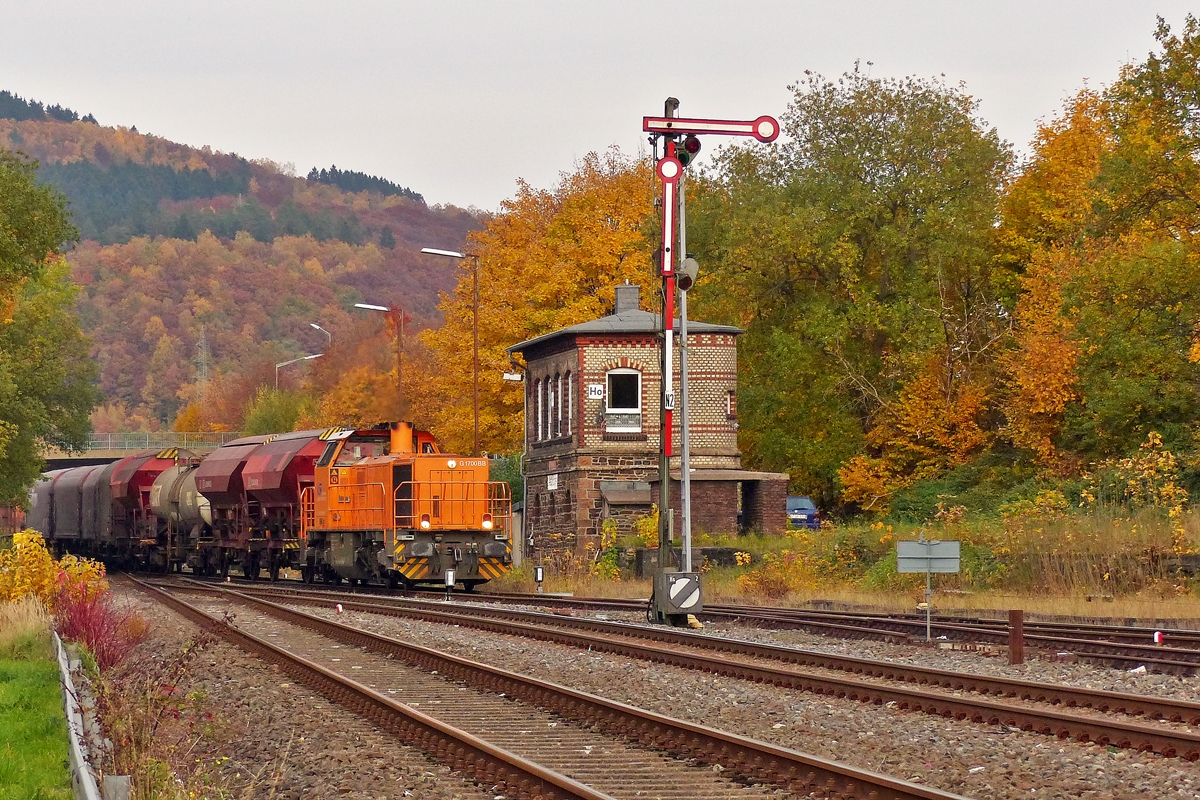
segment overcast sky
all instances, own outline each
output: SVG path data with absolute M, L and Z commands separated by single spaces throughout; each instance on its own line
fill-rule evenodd
M 1152 47 L 1156 14 L 1180 31 L 1188 5 L 1180 0 L 1090 2 L 769 2 L 455 2 L 451 0 L 371 2 L 107 0 L 103 3 L 62 0 L 0 0 L 0 88 L 95 115 L 103 125 L 127 125 L 174 140 L 295 165 L 299 172 L 330 164 L 380 175 L 423 193 L 429 202 L 494 209 L 515 191 L 517 178 L 547 188 L 583 154 L 615 144 L 631 154 L 642 148 L 641 116 L 660 113 L 665 96 L 679 97 L 682 115 L 748 119 L 786 110 L 788 87 L 810 69 L 834 78 L 860 60 L 875 76 L 943 75 L 981 100 L 981 115 L 1017 148 L 1025 148 L 1038 119 L 1048 117 L 1087 80 L 1094 88 L 1110 83 L 1126 61 L 1143 59 Z

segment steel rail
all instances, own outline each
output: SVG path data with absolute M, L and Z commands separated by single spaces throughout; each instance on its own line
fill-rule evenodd
M 1200 758 L 1200 734 L 1119 720 L 1106 720 L 1049 710 L 1007 705 L 989 700 L 960 697 L 905 687 L 894 687 L 856 680 L 815 675 L 798 671 L 740 661 L 721 660 L 694 653 L 530 624 L 411 606 L 372 604 L 347 598 L 340 601 L 345 609 L 386 615 L 405 616 L 560 643 L 762 683 L 881 705 L 894 702 L 896 707 L 985 724 L 1002 725 L 1080 741 L 1160 753 L 1167 757 L 1181 757 L 1192 762 Z M 287 600 L 304 605 L 325 605 L 321 598 L 300 594 Z M 1168 720 L 1182 715 L 1171 701 L 1159 701 Z M 201 584 L 197 584 L 197 590 L 228 591 Z M 888 664 L 888 669 L 905 670 L 919 669 Z M 1081 698 L 1084 690 L 1064 690 Z M 982 679 L 999 685 L 1003 679 Z M 716 637 L 696 637 L 711 640 Z
M 274 663 L 296 680 L 304 683 L 339 704 L 387 729 L 407 743 L 420 749 L 437 761 L 467 773 L 481 783 L 498 786 L 504 793 L 529 800 L 615 800 L 609 795 L 596 791 L 565 776 L 547 769 L 385 696 L 308 660 L 294 655 L 225 621 L 216 618 L 157 587 L 132 578 L 135 585 L 206 630 L 265 660 Z
M 776 623 L 780 621 L 801 622 L 851 620 L 862 623 L 876 621 L 905 623 L 903 630 L 924 630 L 925 619 L 916 615 L 757 606 L 708 604 L 700 615 L 701 619 L 726 620 L 764 619 Z M 1156 632 L 1162 632 L 1169 640 L 1191 644 L 1181 650 L 1200 649 L 1200 630 L 1170 627 L 1127 626 L 1031 620 L 1027 619 L 1024 626 L 1027 632 L 1044 632 L 1047 636 L 1072 634 L 1072 639 L 1084 636 L 1110 636 L 1147 642 Z M 481 596 L 491 602 L 554 605 L 603 610 L 640 612 L 647 601 L 612 598 L 581 598 L 529 593 L 488 593 Z M 981 629 L 987 631 L 1006 631 L 1006 620 L 943 615 L 934 625 L 954 626 L 947 629 L 962 633 L 966 629 Z
M 669 752 L 709 764 L 719 764 L 733 774 L 805 793 L 826 792 L 838 797 L 880 800 L 947 800 L 958 795 L 711 728 L 648 711 L 577 690 L 313 616 L 238 590 L 218 588 L 217 593 L 253 606 L 279 618 L 337 640 L 397 658 L 483 690 L 499 693 L 541 707 L 561 716 L 595 726 L 612 735 L 635 740 L 643 746 Z
M 1073 632 L 1085 637 L 1107 633 L 1127 638 L 1134 638 L 1115 626 L 1097 626 L 1081 630 L 1062 623 L 1036 623 L 1026 623 L 1025 643 L 1030 646 L 1056 652 L 1068 650 L 1078 658 L 1117 666 L 1146 665 L 1177 674 L 1195 674 L 1200 668 L 1200 632 L 1172 628 L 1162 629 L 1166 637 L 1198 642 L 1197 648 L 1141 644 L 1066 635 Z M 905 640 L 925 634 L 925 621 L 908 615 L 860 614 L 845 612 L 775 608 L 709 605 L 698 615 L 701 620 L 748 623 L 767 622 L 776 627 L 785 627 L 821 633 L 846 633 L 863 638 L 888 639 L 882 632 L 888 631 Z M 643 601 L 559 597 L 542 595 L 512 595 L 490 594 L 482 596 L 491 601 L 620 611 L 637 613 L 645 607 Z M 1008 632 L 1001 621 L 948 619 L 933 621 L 932 631 L 954 641 L 984 641 L 999 645 L 1007 644 Z M 1135 632 L 1145 633 L 1147 639 L 1156 629 L 1134 628 Z
M 892 662 L 708 635 L 662 626 L 646 626 L 612 621 L 476 605 L 454 606 L 404 598 L 376 597 L 374 601 L 399 607 L 453 609 L 454 615 L 477 616 L 578 629 L 602 634 L 606 633 L 800 665 L 819 667 L 884 679 L 1003 697 L 1012 697 L 1071 708 L 1086 708 L 1200 726 L 1200 703 L 1119 692 L 1071 687 L 1067 685 L 997 677 Z M 277 588 L 256 587 L 250 591 L 306 598 L 311 592 Z M 331 598 L 343 599 L 353 607 L 368 600 L 332 593 L 318 593 Z
M 923 638 L 926 622 L 904 616 L 890 617 L 883 615 L 848 615 L 841 612 L 813 611 L 795 611 L 772 608 L 731 610 L 739 607 L 709 606 L 699 616 L 701 620 L 746 623 L 769 623 L 772 627 L 796 629 L 848 638 L 867 638 L 895 643 L 912 643 L 915 637 Z M 1120 668 L 1143 666 L 1168 674 L 1193 675 L 1200 671 L 1200 650 L 1153 645 L 1141 645 L 1040 634 L 1027 627 L 1024 639 L 1027 646 L 1054 653 L 1068 652 L 1075 658 Z M 501 597 L 504 604 L 517 603 L 641 613 L 645 602 L 587 598 L 578 599 L 541 595 L 483 595 L 489 602 Z M 944 621 L 933 622 L 932 631 L 948 640 L 974 642 L 983 641 L 1003 647 L 1008 641 L 1008 631 Z M 304 588 L 306 592 L 334 594 L 339 590 Z M 284 587 L 277 587 L 275 591 L 289 591 Z M 822 621 L 827 617 L 841 622 Z M 393 595 L 389 600 L 399 602 Z M 351 594 L 361 593 L 350 589 Z

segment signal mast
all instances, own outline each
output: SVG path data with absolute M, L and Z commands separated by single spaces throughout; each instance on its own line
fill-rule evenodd
M 683 451 L 681 461 L 681 500 L 684 505 L 683 564 L 672 567 L 667 563 L 672 538 L 673 516 L 669 507 L 670 460 L 674 454 L 673 430 L 675 405 L 674 381 L 675 291 L 683 292 L 680 305 L 686 315 L 686 294 L 696 280 L 699 265 L 686 254 L 686 228 L 683 218 L 684 202 L 682 184 L 684 169 L 701 150 L 700 135 L 751 136 L 763 143 L 775 141 L 780 132 L 779 122 L 771 116 L 762 116 L 750 121 L 686 118 L 677 117 L 679 100 L 672 97 L 666 99 L 663 117 L 643 117 L 643 131 L 651 134 L 650 139 L 656 147 L 659 137 L 665 140 L 664 155 L 656 162 L 656 171 L 662 183 L 661 210 L 662 241 L 658 259 L 663 285 L 661 372 L 662 445 L 659 461 L 659 568 L 655 575 L 651 614 L 654 621 L 678 626 L 687 625 L 687 617 L 702 611 L 700 573 L 692 571 L 690 532 L 690 473 L 688 453 Z M 682 341 L 680 382 L 683 407 L 682 445 L 688 448 L 686 349 L 686 339 Z M 673 247 L 677 226 L 680 245 L 677 254 Z M 686 337 L 686 316 L 682 320 L 682 332 Z

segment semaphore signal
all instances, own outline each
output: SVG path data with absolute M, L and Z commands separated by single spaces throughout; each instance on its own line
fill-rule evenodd
M 680 184 L 685 168 L 701 150 L 700 135 L 750 136 L 766 144 L 779 137 L 780 125 L 774 117 L 764 115 L 747 121 L 676 117 L 679 101 L 675 98 L 667 98 L 663 117 L 643 117 L 643 131 L 650 133 L 652 142 L 662 137 L 666 140 L 664 156 L 656 161 L 656 172 L 662 182 L 662 238 L 659 262 L 664 285 L 663 331 L 661 372 L 662 446 L 659 463 L 660 502 L 659 541 L 660 564 L 656 579 L 651 612 L 657 621 L 685 624 L 689 613 L 699 613 L 700 607 L 700 573 L 691 573 L 689 514 L 684 512 L 683 549 L 683 572 L 666 572 L 666 565 L 672 534 L 672 517 L 669 506 L 670 459 L 674 454 L 673 432 L 675 401 L 673 386 L 675 297 L 677 277 L 677 264 L 673 247 L 677 222 L 682 216 L 682 192 Z M 686 509 L 690 499 L 688 458 L 685 452 L 681 468 L 681 498 Z M 673 602 L 681 586 L 693 584 L 696 590 L 681 593 L 692 599 L 685 607 Z M 685 250 L 685 224 L 679 222 L 680 247 L 678 267 L 689 257 Z M 694 282 L 697 272 L 694 260 L 686 270 L 686 285 L 679 286 L 685 293 Z M 681 372 L 681 393 L 686 404 L 686 367 Z M 683 436 L 686 447 L 687 413 L 684 407 Z M 686 348 L 681 355 L 681 366 L 685 365 Z

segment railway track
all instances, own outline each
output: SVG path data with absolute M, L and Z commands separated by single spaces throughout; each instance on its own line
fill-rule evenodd
M 1024 626 L 1026 647 L 1057 654 L 1065 651 L 1078 659 L 1121 668 L 1144 666 L 1149 670 L 1171 674 L 1193 675 L 1200 671 L 1200 630 L 1027 621 Z M 924 618 L 911 615 L 894 615 L 717 604 L 707 605 L 699 617 L 706 622 L 728 622 L 805 630 L 811 633 L 899 642 L 923 639 L 926 631 Z M 1008 642 L 1007 622 L 980 618 L 942 617 L 934 620 L 931 627 L 934 636 L 948 640 L 1005 646 Z M 533 594 L 482 594 L 489 602 L 639 613 L 645 609 L 646 601 L 599 598 L 572 598 Z M 1168 645 L 1162 646 L 1151 644 L 1154 632 L 1162 632 Z
M 609 798 L 657 796 L 665 798 L 788 797 L 950 799 L 956 795 L 671 718 L 312 616 L 246 593 L 199 586 L 187 587 L 273 617 L 272 622 L 210 614 L 164 589 L 139 582 L 144 589 L 209 630 L 282 666 L 288 673 L 405 738 L 437 759 L 464 771 L 508 797 Z M 339 669 L 317 664 L 318 659 L 355 669 L 379 684 L 390 682 L 406 703 L 348 678 Z M 442 708 L 431 715 L 415 708 Z M 325 657 L 337 649 L 340 658 Z
M 1121 669 L 1144 667 L 1151 672 L 1188 676 L 1200 673 L 1200 631 L 1176 629 L 1125 628 L 1099 625 L 1077 626 L 1060 623 L 1026 622 L 1024 640 L 1027 649 Z M 699 615 L 702 620 L 801 630 L 811 633 L 853 639 L 868 639 L 893 643 L 910 643 L 925 638 L 925 621 L 908 615 L 854 614 L 846 612 L 757 607 L 711 605 Z M 488 603 L 534 605 L 550 608 L 570 608 L 642 614 L 647 601 L 600 598 L 580 598 L 533 594 L 484 594 L 473 596 Z M 943 618 L 933 621 L 932 634 L 942 640 L 1008 646 L 1007 624 L 996 620 Z M 1170 645 L 1138 644 L 1150 641 L 1155 630 L 1162 630 Z M 375 590 L 352 588 L 342 591 L 357 594 Z M 403 596 L 427 596 L 435 593 L 409 592 Z M 257 582 L 244 582 L 243 586 L 263 586 Z
M 1058 709 L 1091 709 L 1108 715 L 1120 714 L 1200 726 L 1200 703 L 977 675 L 842 656 L 710 636 L 661 627 L 642 626 L 532 612 L 390 598 L 365 599 L 354 595 L 265 589 L 276 600 L 328 608 L 336 600 L 347 610 L 421 619 L 556 642 L 805 691 L 897 707 L 986 724 L 1000 724 L 1053 736 L 1154 752 L 1191 761 L 1200 759 L 1200 736 L 1190 731 Z M 779 666 L 779 662 L 859 675 L 876 680 L 815 674 Z M 982 695 L 978 698 L 912 688 L 902 684 L 914 684 Z M 1012 699 L 1060 707 L 1049 709 L 1013 704 Z M 195 589 L 213 591 L 213 587 L 198 583 Z

